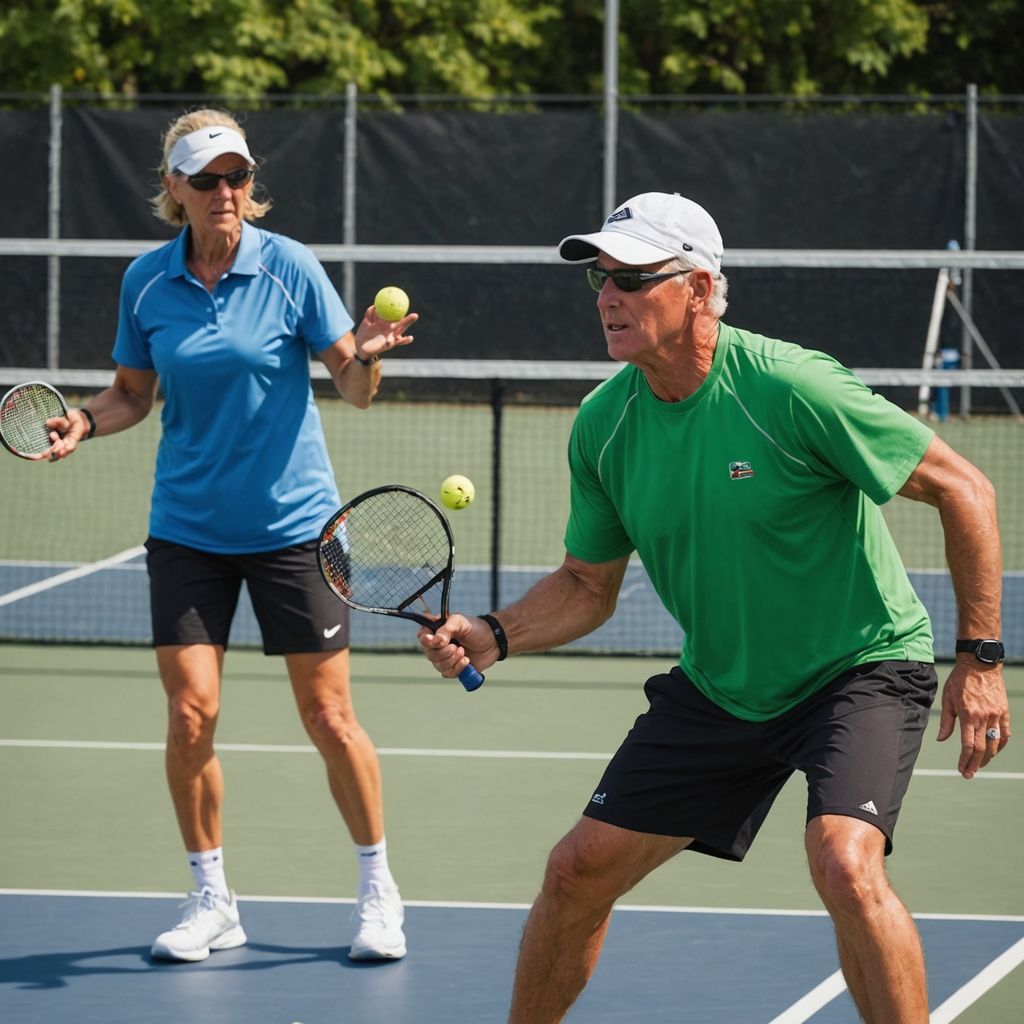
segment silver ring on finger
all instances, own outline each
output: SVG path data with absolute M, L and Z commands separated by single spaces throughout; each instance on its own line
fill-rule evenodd
M 1000 736 L 1000 731 L 996 728 L 989 728 L 986 732 L 986 738 L 991 741 L 999 740 Z

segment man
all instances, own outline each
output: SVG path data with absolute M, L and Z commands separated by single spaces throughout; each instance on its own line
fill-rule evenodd
M 553 649 L 595 629 L 612 614 L 630 553 L 637 551 L 658 594 L 686 634 L 679 665 L 645 684 L 650 704 L 614 755 L 581 819 L 550 854 L 543 886 L 525 925 L 509 1019 L 514 1024 L 560 1022 L 596 966 L 614 902 L 655 868 L 685 848 L 739 862 L 744 857 L 779 790 L 795 769 L 806 773 L 809 792 L 805 843 L 813 882 L 833 920 L 843 974 L 864 1019 L 875 1024 L 923 1024 L 928 1018 L 924 963 L 916 926 L 887 881 L 884 864 L 936 689 L 929 618 L 910 585 L 878 507 L 897 494 L 935 506 L 941 517 L 958 607 L 959 654 L 943 690 L 940 741 L 960 722 L 960 772 L 969 779 L 1004 747 L 1010 735 L 999 638 L 1001 571 L 994 493 L 986 478 L 923 425 L 869 390 L 830 357 L 727 326 L 722 237 L 708 212 L 679 195 L 646 192 L 618 207 L 597 233 L 569 236 L 559 245 L 562 259 L 588 266 L 610 357 L 629 364 L 583 401 L 570 440 L 571 503 L 564 564 L 508 608 L 480 618 L 454 614 L 434 634 L 421 630 L 421 643 L 437 669 L 450 678 L 470 660 L 481 670 L 507 655 Z

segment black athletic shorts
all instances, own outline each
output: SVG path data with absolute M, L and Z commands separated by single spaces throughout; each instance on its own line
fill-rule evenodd
M 153 645 L 212 644 L 227 647 L 231 623 L 237 607 L 242 581 L 246 584 L 263 640 L 264 651 L 267 655 L 341 650 L 349 645 L 349 609 L 325 586 L 316 562 L 316 540 L 268 552 L 235 555 L 215 554 L 149 537 L 146 542 L 150 590 Z
M 635 831 L 662 835 L 695 837 L 689 849 L 738 862 L 744 858 L 780 789 L 796 769 L 805 773 L 808 789 L 807 821 L 824 814 L 848 815 L 875 824 L 886 836 L 886 854 L 890 853 L 896 821 L 922 740 L 937 685 L 934 667 L 927 663 L 887 661 L 856 666 L 781 716 L 760 723 L 738 719 L 708 700 L 678 667 L 648 680 L 644 688 L 651 708 L 639 717 L 609 764 L 584 813 L 589 817 Z

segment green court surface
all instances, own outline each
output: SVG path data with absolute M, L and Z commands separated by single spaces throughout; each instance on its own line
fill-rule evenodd
M 644 705 L 641 683 L 669 661 L 608 657 L 526 656 L 492 668 L 483 689 L 467 695 L 456 681 L 441 680 L 417 655 L 356 654 L 352 655 L 357 713 L 381 751 L 390 860 L 407 901 L 527 904 L 535 895 L 548 849 L 579 816 L 609 755 Z M 163 778 L 164 702 L 151 651 L 135 648 L 4 645 L 0 647 L 0 889 L 123 892 L 185 892 L 190 883 Z M 225 855 L 230 883 L 244 896 L 352 897 L 357 872 L 347 835 L 328 795 L 323 770 L 297 719 L 281 660 L 238 649 L 228 653 L 219 739 L 227 786 Z M 1024 916 L 1019 849 L 1024 838 L 1024 738 L 1012 743 L 987 771 L 969 783 L 954 774 L 958 747 L 936 743 L 937 709 L 899 825 L 889 868 L 896 887 L 914 914 Z M 685 853 L 656 872 L 622 901 L 631 905 L 766 909 L 820 909 L 804 865 L 802 780 L 794 779 L 786 787 L 746 862 L 740 866 Z M 966 1023 L 1017 1024 L 1024 1008 L 1024 969 L 1018 967 L 956 1018 Z M 1024 667 L 1010 667 L 1006 675 L 1017 720 L 1024 721 Z

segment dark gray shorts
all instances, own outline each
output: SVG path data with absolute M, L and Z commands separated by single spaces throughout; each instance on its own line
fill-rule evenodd
M 583 814 L 631 830 L 662 835 L 695 837 L 689 849 L 731 860 L 742 860 L 785 782 L 796 769 L 806 774 L 808 790 L 807 821 L 824 814 L 848 815 L 872 823 L 886 835 L 886 853 L 891 852 L 895 825 L 920 747 L 937 684 L 934 667 L 927 663 L 887 661 L 862 665 L 848 671 L 786 713 L 765 722 L 747 722 L 734 717 L 704 697 L 678 667 L 648 680 L 644 688 L 651 708 L 640 716 L 612 759 Z
M 146 542 L 150 590 L 153 645 L 212 644 L 227 647 L 231 623 L 237 607 L 241 585 L 244 580 L 260 628 L 266 655 L 341 650 L 349 645 L 349 608 L 335 597 L 321 577 L 316 560 L 316 540 L 268 552 L 234 555 L 214 554 L 149 537 Z

